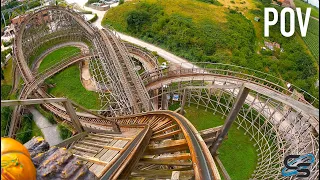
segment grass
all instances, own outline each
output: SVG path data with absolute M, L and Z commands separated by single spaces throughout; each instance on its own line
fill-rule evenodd
M 233 124 L 230 129 L 228 133 L 228 139 L 224 140 L 222 144 L 219 149 L 219 157 L 231 178 L 231 179 L 236 180 L 242 180 L 249 179 L 255 168 L 257 163 L 257 153 L 252 141 L 250 141 L 250 137 L 245 135 L 243 129 L 238 130 L 236 124 Z M 195 105 L 191 105 L 190 107 L 186 106 L 185 109 L 186 112 L 185 117 L 194 125 L 197 130 L 202 130 L 218 126 L 223 125 L 225 119 L 223 119 L 221 114 L 213 114 L 212 111 L 206 111 L 202 106 L 197 109 Z M 174 104 L 170 106 L 170 110 L 176 110 L 179 106 L 178 104 Z
M 35 121 L 33 121 L 31 122 L 32 126 L 32 130 L 31 137 L 37 136 L 35 137 L 39 136 L 44 137 L 44 136 L 40 128 L 36 125 Z
M 4 67 L 3 69 L 4 73 L 4 78 L 6 79 L 2 80 L 1 81 L 1 85 L 12 85 L 12 60 L 13 62 L 12 58 L 10 58 L 7 63 Z
M 314 6 L 311 5 L 301 0 L 294 0 L 295 5 L 296 7 L 300 7 L 302 12 L 305 13 L 307 8 L 309 8 L 310 6 L 311 10 L 311 16 L 318 18 L 319 18 L 319 9 Z
M 40 73 L 51 67 L 57 63 L 61 62 L 62 61 L 67 57 L 69 57 L 76 53 L 80 53 L 80 49 L 76 47 L 68 46 L 56 50 L 47 55 L 43 60 L 40 65 L 38 72 L 40 72 Z
M 80 79 L 80 71 L 78 65 L 72 65 L 61 72 L 55 75 L 46 82 L 53 82 L 54 86 L 54 87 L 49 89 L 48 92 L 56 97 L 66 97 L 72 100 L 76 103 L 89 109 L 100 109 L 100 102 L 98 93 L 90 91 L 87 91 L 83 86 Z

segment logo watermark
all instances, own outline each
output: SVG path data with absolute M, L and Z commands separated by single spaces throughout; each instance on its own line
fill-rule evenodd
M 285 167 L 283 168 L 281 172 L 283 176 L 287 177 L 290 176 L 303 177 L 308 177 L 310 174 L 309 166 L 315 161 L 315 158 L 313 154 L 306 154 L 304 155 L 289 155 L 285 158 L 284 163 Z

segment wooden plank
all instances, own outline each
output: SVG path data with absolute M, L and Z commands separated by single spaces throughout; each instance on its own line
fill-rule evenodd
M 58 147 L 64 147 L 72 143 L 73 142 L 74 142 L 86 136 L 88 134 L 85 132 L 81 132 L 83 133 L 80 133 L 67 139 L 64 141 L 56 145 Z
M 96 154 L 98 151 L 85 148 L 81 147 L 74 145 L 76 146 L 74 146 L 71 148 L 79 151 L 80 151 L 92 153 Z
M 104 166 L 108 164 L 108 162 L 102 161 L 101 162 L 98 158 L 86 156 L 82 156 L 75 154 L 73 155 L 82 160 L 83 160 L 97 164 L 101 165 L 105 165 Z
M 96 134 L 90 134 L 89 136 L 93 137 L 92 136 L 104 138 L 106 138 L 120 140 L 131 140 L 134 138 L 130 137 L 126 137 L 112 136 L 108 135 Z
M 139 164 L 149 164 L 164 165 L 180 166 L 192 166 L 192 162 L 191 161 L 187 162 L 180 161 L 166 160 L 154 159 L 156 160 L 141 160 L 140 159 Z
M 174 152 L 186 150 L 190 149 L 188 147 L 187 141 L 184 139 L 181 140 L 170 140 L 166 141 L 161 144 L 157 145 L 149 145 L 145 152 L 145 155 L 156 154 L 160 154 Z
M 112 150 L 119 151 L 123 150 L 123 148 L 121 148 L 110 146 L 103 146 L 103 148 Z
M 189 168 L 184 169 L 186 170 L 181 169 L 181 170 L 176 169 L 168 170 L 152 170 L 134 171 L 131 175 L 131 176 L 136 177 L 147 177 L 156 179 L 159 178 L 163 178 L 170 179 L 172 176 L 172 172 L 175 171 L 180 171 L 180 177 L 181 179 L 190 178 L 194 175 L 194 171 Z
M 153 132 L 153 135 L 164 132 L 168 130 L 172 129 L 178 126 L 177 124 L 173 124 L 173 125 L 167 127 L 157 131 Z
M 164 155 L 166 156 L 162 155 L 160 157 L 156 157 L 155 159 L 154 155 L 152 156 L 145 156 L 140 159 L 142 160 L 155 161 L 160 160 L 164 160 L 168 161 L 175 160 L 184 160 L 191 159 L 191 154 L 189 153 L 181 153 L 180 154 L 176 154 Z
M 109 140 L 104 139 L 100 139 L 92 137 L 86 137 L 85 140 L 96 141 L 102 142 L 105 143 L 109 143 L 113 140 L 111 139 L 107 139 Z
M 155 136 L 152 137 L 151 140 L 158 140 L 163 139 L 174 136 L 175 135 L 182 133 L 181 129 L 177 130 L 176 130 L 168 133 Z

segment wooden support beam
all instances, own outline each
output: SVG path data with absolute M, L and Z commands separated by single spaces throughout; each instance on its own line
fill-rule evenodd
M 103 146 L 103 148 L 112 150 L 121 151 L 124 149 L 122 148 L 110 146 Z
M 133 137 L 125 137 L 113 136 L 107 135 L 97 134 L 91 133 L 88 135 L 93 136 L 104 138 L 107 138 L 117 140 L 128 140 L 129 141 L 133 139 Z
M 73 155 L 82 160 L 90 162 L 96 164 L 102 165 L 104 166 L 108 164 L 108 162 L 102 161 L 97 158 L 88 156 L 85 156 L 74 154 Z
M 70 144 L 86 136 L 87 134 L 87 132 L 83 132 L 81 133 L 80 133 L 67 139 L 60 143 L 55 146 L 59 147 L 65 147 Z
M 152 137 L 151 140 L 158 140 L 163 139 L 174 136 L 175 135 L 182 133 L 181 129 L 177 130 L 164 134 L 157 135 Z
M 187 162 L 177 161 L 169 160 L 171 161 L 165 160 L 156 159 L 154 160 L 141 160 L 140 159 L 139 164 L 149 164 L 164 165 L 179 166 L 192 166 L 192 162 L 191 161 Z
M 232 124 L 236 118 L 243 104 L 249 93 L 250 89 L 249 89 L 244 86 L 242 86 L 239 91 L 237 97 L 236 101 L 233 106 L 222 128 L 222 130 L 216 140 L 209 149 L 212 156 L 215 156 L 218 148 L 227 134 Z
M 73 149 L 84 152 L 87 152 L 95 154 L 99 152 L 98 151 L 89 149 L 87 148 L 85 148 L 74 145 L 72 148 Z
M 46 103 L 49 103 L 64 102 L 68 100 L 65 98 L 43 98 L 41 99 L 33 99 L 17 100 L 1 100 L 1 105 L 2 107 L 7 106 L 24 105 L 42 104 Z
M 215 156 L 213 157 L 216 162 L 221 170 L 222 172 L 222 174 L 225 180 L 231 180 L 230 176 L 229 175 L 224 167 L 222 163 L 218 157 L 219 156 Z
M 191 159 L 191 154 L 189 153 L 181 153 L 179 154 L 173 154 L 159 157 L 155 158 L 152 156 L 153 157 L 146 156 L 142 157 L 141 160 L 152 161 L 162 160 L 167 161 L 182 160 L 186 160 Z
M 155 179 L 160 178 L 164 179 L 162 178 L 170 179 L 172 176 L 172 172 L 175 171 L 180 171 L 179 177 L 182 179 L 188 179 L 194 176 L 194 171 L 189 169 L 184 169 L 186 170 L 181 169 L 165 170 L 148 170 L 136 171 L 132 172 L 131 176 L 136 177 L 147 177 Z
M 186 150 L 190 149 L 188 147 L 187 141 L 184 139 L 180 139 L 182 140 L 169 140 L 157 145 L 149 145 L 145 152 L 145 155 L 158 154 L 168 153 L 180 151 Z
M 178 125 L 176 124 L 172 124 L 174 125 L 171 125 L 160 130 L 153 132 L 153 135 L 161 133 L 166 131 L 170 129 L 176 128 Z
M 66 110 L 71 120 L 73 125 L 76 129 L 79 132 L 83 132 L 84 130 L 80 122 L 75 110 L 74 109 L 70 101 L 64 101 L 63 103 Z

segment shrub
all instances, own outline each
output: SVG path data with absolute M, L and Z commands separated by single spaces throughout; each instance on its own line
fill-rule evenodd
M 72 132 L 64 125 L 62 124 L 58 124 L 58 128 L 60 136 L 63 140 L 64 140 L 72 136 Z
M 124 0 L 120 0 L 119 2 L 119 6 L 120 5 L 124 3 Z
M 98 18 L 98 17 L 96 13 L 95 13 L 93 18 L 88 21 L 92 23 L 95 22 Z
M 12 87 L 11 85 L 1 85 L 1 100 L 3 100 L 10 99 L 8 97 Z
M 8 41 L 3 41 L 3 45 L 6 47 L 12 44 L 13 43 L 13 39 L 12 39 Z
M 12 109 L 9 107 L 1 107 L 1 137 L 6 136 L 7 134 L 7 126 L 10 121 L 12 113 Z
M 17 131 L 16 140 L 17 140 L 23 144 L 30 140 L 32 137 L 32 127 L 33 115 L 31 114 L 27 114 L 22 116 L 21 128 Z
M 7 54 L 12 53 L 12 48 L 8 48 L 7 50 L 1 51 L 1 62 L 5 62 L 6 56 Z

